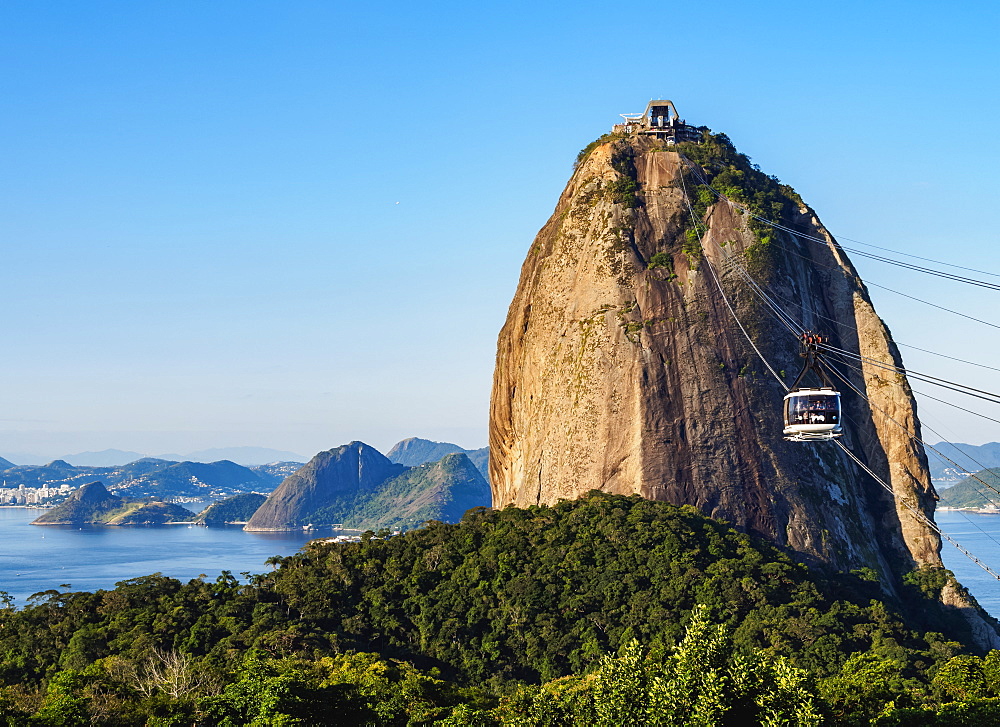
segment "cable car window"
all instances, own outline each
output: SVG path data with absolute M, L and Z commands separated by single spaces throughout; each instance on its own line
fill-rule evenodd
M 835 395 L 821 394 L 794 396 L 787 400 L 787 424 L 837 424 L 839 419 L 839 397 Z

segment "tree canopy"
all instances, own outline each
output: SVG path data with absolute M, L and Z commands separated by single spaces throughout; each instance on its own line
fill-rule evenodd
M 157 574 L 122 581 L 112 590 L 83 593 L 43 592 L 22 610 L 0 610 L 0 713 L 17 725 L 30 717 L 40 724 L 325 724 L 331 709 L 361 724 L 612 724 L 625 708 L 645 711 L 635 724 L 676 724 L 653 712 L 711 714 L 698 724 L 727 724 L 725 715 L 753 711 L 795 724 L 835 723 L 867 724 L 873 719 L 934 718 L 952 702 L 990 711 L 1000 683 L 997 655 L 971 652 L 964 620 L 935 597 L 952 576 L 946 571 L 917 571 L 894 597 L 867 573 L 827 573 L 805 567 L 780 549 L 682 506 L 596 493 L 582 500 L 545 507 L 470 510 L 458 525 L 435 522 L 396 537 L 369 532 L 356 544 L 313 541 L 294 556 L 272 559 L 273 572 L 183 583 Z

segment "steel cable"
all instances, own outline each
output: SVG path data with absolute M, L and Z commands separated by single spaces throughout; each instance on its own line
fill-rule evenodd
M 999 581 L 1000 575 L 962 546 L 957 541 L 942 530 L 929 518 L 924 513 L 896 495 L 895 491 L 855 455 L 839 439 L 834 442 L 897 501 L 912 513 L 914 517 L 945 539 L 968 558 Z M 710 260 L 706 255 L 705 260 L 709 271 L 726 305 L 742 333 L 757 355 L 785 391 L 789 388 L 754 343 L 736 313 L 725 292 Z M 694 225 L 699 244 L 703 248 L 700 222 L 696 217 L 687 192 L 686 184 L 681 176 L 685 202 Z M 904 430 L 909 436 L 920 441 L 915 434 L 910 433 L 891 417 L 888 417 Z M 859 392 L 860 396 L 871 404 L 870 400 Z

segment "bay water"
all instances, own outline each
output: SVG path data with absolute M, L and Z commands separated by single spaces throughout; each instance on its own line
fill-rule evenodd
M 320 534 L 297 531 L 284 533 L 249 533 L 236 526 L 204 526 L 170 525 L 150 527 L 109 527 L 33 526 L 29 523 L 43 511 L 33 509 L 0 507 L 0 589 L 14 597 L 18 606 L 23 606 L 32 594 L 52 589 L 80 591 L 113 588 L 117 582 L 158 572 L 185 582 L 201 575 L 213 580 L 225 569 L 243 581 L 242 573 L 262 573 L 268 571 L 267 559 L 275 555 L 284 556 L 296 553 L 306 542 Z M 1000 514 L 980 514 L 943 510 L 935 515 L 941 528 L 990 567 L 1000 573 Z M 1000 618 L 1000 582 L 945 541 L 941 550 L 944 562 L 990 614 Z M 190 504 L 191 509 L 200 509 L 200 504 Z
M 1000 514 L 984 514 L 960 511 L 937 511 L 934 519 L 943 531 L 994 571 L 1000 573 Z M 960 583 L 968 589 L 986 611 L 1000 620 L 1000 581 L 976 564 L 946 540 L 942 545 L 941 553 L 945 566 L 953 572 Z
M 294 554 L 309 540 L 320 535 L 298 531 L 279 533 L 248 533 L 239 526 L 178 525 L 113 527 L 34 526 L 29 524 L 44 510 L 0 506 L 0 591 L 7 591 L 21 607 L 32 594 L 48 590 L 90 591 L 113 588 L 116 582 L 158 572 L 185 582 L 203 574 L 212 581 L 225 569 L 244 582 L 241 572 L 262 573 L 270 569 L 266 562 L 271 556 Z M 190 503 L 190 509 L 200 511 L 202 504 Z

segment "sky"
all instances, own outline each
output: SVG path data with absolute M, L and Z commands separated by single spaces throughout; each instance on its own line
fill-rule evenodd
M 308 455 L 358 439 L 385 451 L 403 437 L 418 436 L 473 448 L 485 445 L 495 344 L 531 240 L 551 212 L 581 148 L 652 98 L 671 98 L 687 121 L 724 132 L 764 170 L 796 188 L 834 234 L 989 271 L 1000 271 L 996 178 L 1000 9 L 994 3 L 864 2 L 717 2 L 625 7 L 602 2 L 356 3 L 330 2 L 89 2 L 8 0 L 0 5 L 0 341 L 0 455 L 43 458 L 110 448 L 150 453 L 236 446 L 272 447 Z M 876 307 L 899 342 L 992 365 L 1000 360 L 997 331 L 871 286 Z M 864 279 L 994 322 L 1000 294 L 854 259 Z M 1000 441 L 1000 424 L 920 398 L 921 417 L 949 441 Z M 903 348 L 906 365 L 920 371 L 999 392 L 998 373 Z M 942 397 L 1000 420 L 990 403 Z

